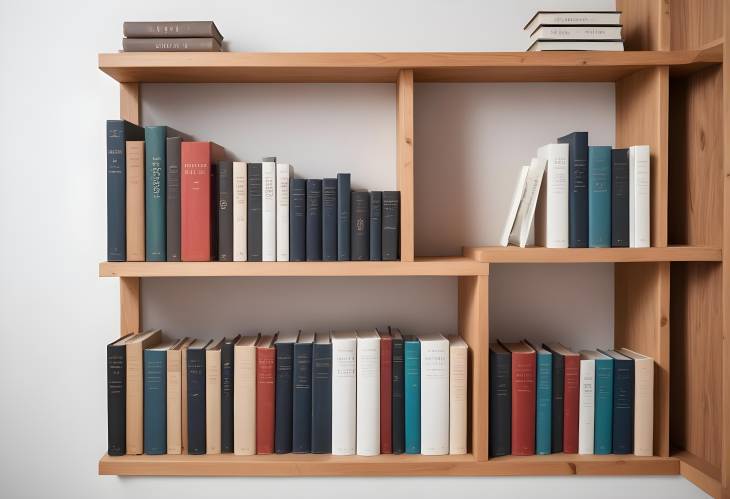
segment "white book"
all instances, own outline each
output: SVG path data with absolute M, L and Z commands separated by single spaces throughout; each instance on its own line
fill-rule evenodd
M 595 359 L 586 357 L 582 351 L 581 353 L 579 375 L 579 417 L 578 440 L 578 454 L 594 454 L 594 433 L 595 411 Z
M 566 40 L 556 41 L 549 41 L 537 40 L 529 46 L 528 51 L 624 51 L 623 41 L 570 41 Z
M 466 454 L 467 448 L 467 390 L 468 376 L 467 372 L 468 360 L 468 344 L 459 336 L 449 336 L 449 343 L 449 454 Z
M 247 201 L 247 164 L 244 162 L 233 162 L 233 261 L 247 261 L 247 210 L 248 206 Z
M 526 246 L 533 220 L 537 201 L 546 165 L 545 159 L 532 158 L 527 177 L 525 189 L 509 239 L 509 243 L 522 247 Z
M 357 454 L 363 456 L 372 456 L 380 454 L 380 337 L 377 331 L 357 332 L 357 359 L 356 366 L 357 374 L 356 378 L 357 392 L 356 444 Z
M 259 335 L 241 337 L 234 346 L 234 455 L 256 455 L 256 345 Z
M 653 359 L 625 348 L 621 348 L 617 352 L 634 360 L 634 377 L 635 381 L 634 396 L 634 455 L 639 456 L 652 456 L 653 452 L 654 382 L 654 363 Z
M 620 11 L 537 11 L 524 28 L 524 30 L 531 33 L 540 25 L 620 25 Z
M 530 43 L 539 40 L 599 40 L 620 41 L 622 36 L 622 28 L 620 25 L 612 26 L 577 26 L 555 25 L 544 25 L 536 28 L 530 36 Z
M 265 157 L 262 162 L 262 261 L 276 261 L 276 157 Z
M 356 371 L 357 337 L 355 332 L 334 332 L 331 337 L 332 349 L 332 451 L 332 455 L 353 455 L 356 451 Z
M 500 246 L 507 247 L 509 243 L 509 236 L 512 230 L 520 203 L 524 193 L 527 176 L 530 166 L 526 165 L 521 167 L 514 190 L 511 203 L 500 240 Z
M 650 146 L 646 145 L 629 147 L 629 247 L 650 247 Z
M 448 339 L 438 333 L 433 335 L 419 335 L 421 354 L 420 364 L 421 372 L 421 455 L 444 455 L 449 453 L 449 359 L 450 355 Z
M 290 181 L 292 170 L 290 164 L 276 163 L 276 261 L 289 261 L 289 197 Z
M 568 166 L 569 144 L 548 144 L 539 148 L 537 154 L 538 158 L 546 161 L 545 171 L 538 198 L 535 217 L 535 245 L 551 248 L 569 248 L 569 171 Z

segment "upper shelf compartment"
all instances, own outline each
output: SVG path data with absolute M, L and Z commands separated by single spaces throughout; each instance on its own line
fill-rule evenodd
M 722 42 L 718 41 L 700 50 L 670 51 L 580 52 L 504 52 L 344 53 L 273 53 L 239 52 L 199 53 L 149 52 L 99 54 L 99 68 L 119 82 L 215 83 L 265 82 L 396 82 L 399 69 L 414 69 L 414 80 L 427 82 L 592 81 L 615 81 L 638 70 L 658 66 L 670 66 L 673 73 L 686 74 L 722 62 Z

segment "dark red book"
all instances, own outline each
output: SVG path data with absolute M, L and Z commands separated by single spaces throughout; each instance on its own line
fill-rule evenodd
M 388 332 L 379 332 L 380 340 L 380 450 L 381 454 L 390 454 L 393 452 L 392 447 L 392 335 Z
M 212 142 L 181 142 L 181 149 L 181 241 L 181 261 L 210 261 L 212 240 L 211 225 L 211 177 L 213 170 L 212 165 L 225 158 L 223 148 Z
M 511 354 L 511 372 L 512 388 L 511 447 L 512 455 L 535 455 L 535 428 L 536 406 L 536 352 L 524 342 L 502 344 Z
M 580 375 L 580 357 L 577 353 L 571 352 L 566 349 L 564 364 L 564 416 L 563 449 L 563 453 L 578 453 L 579 401 Z
M 276 367 L 276 351 L 273 345 L 276 335 L 265 335 L 260 338 L 256 345 L 256 454 L 270 454 L 274 453 L 275 425 L 275 389 Z

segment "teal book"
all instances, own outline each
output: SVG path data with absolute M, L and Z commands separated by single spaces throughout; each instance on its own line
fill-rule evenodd
M 146 126 L 145 131 L 145 253 L 147 261 L 166 261 L 166 148 L 167 126 Z
M 588 247 L 611 247 L 611 176 L 612 148 L 608 146 L 589 146 L 588 172 L 589 180 L 588 205 Z
M 528 341 L 527 343 L 537 352 L 536 371 L 536 423 L 535 428 L 536 438 L 535 453 L 539 455 L 546 455 L 552 452 L 551 446 L 552 434 L 552 353 L 545 349 L 537 347 Z
M 166 419 L 167 415 L 166 400 L 167 347 L 163 346 L 144 350 L 143 357 L 143 449 L 145 454 L 156 455 L 167 453 L 167 432 Z
M 613 390 L 614 362 L 612 358 L 606 355 L 597 352 L 595 359 L 595 405 L 594 428 L 594 454 L 611 454 L 613 437 L 612 433 L 613 423 Z
M 421 400 L 420 343 L 418 339 L 412 335 L 406 335 L 404 338 L 404 370 L 405 392 L 405 454 L 420 454 L 421 450 Z

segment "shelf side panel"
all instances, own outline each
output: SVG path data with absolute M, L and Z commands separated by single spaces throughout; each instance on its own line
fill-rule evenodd
M 722 286 L 721 292 L 722 320 L 721 331 L 722 339 L 722 413 L 721 473 L 722 497 L 726 499 L 730 499 L 730 254 L 730 189 L 730 55 L 726 47 L 723 47 L 723 87 L 722 98 L 723 120 L 723 142 L 725 146 L 723 153 L 724 176 L 723 203 L 723 219 L 722 223 L 723 241 Z M 722 29 L 724 40 L 730 37 L 730 6 L 725 0 L 722 13 L 723 23 Z
M 670 26 L 670 50 L 700 49 L 723 37 L 723 0 L 669 0 Z
M 397 171 L 397 184 L 401 199 L 401 218 L 400 229 L 401 233 L 400 254 L 402 261 L 414 261 L 414 160 L 413 128 L 414 119 L 413 115 L 414 107 L 414 77 L 413 70 L 400 70 L 396 86 L 396 107 L 397 161 L 396 165 Z
M 141 318 L 141 311 L 140 278 L 134 277 L 121 277 L 120 281 L 120 332 L 121 336 L 131 333 L 136 333 L 140 332 Z
M 670 24 L 668 4 L 666 0 L 616 0 L 616 10 L 621 11 L 621 20 L 623 27 L 624 44 L 627 51 L 646 50 L 669 50 L 669 32 Z

